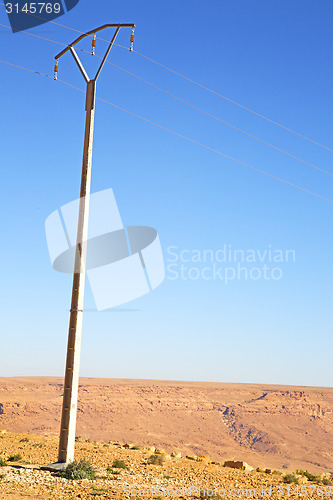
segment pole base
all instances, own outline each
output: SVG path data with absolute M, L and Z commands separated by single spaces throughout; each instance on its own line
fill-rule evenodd
M 64 470 L 69 464 L 70 463 L 66 463 L 59 462 L 55 463 L 47 465 L 40 467 L 41 471 L 42 470 L 53 472 L 60 472 Z

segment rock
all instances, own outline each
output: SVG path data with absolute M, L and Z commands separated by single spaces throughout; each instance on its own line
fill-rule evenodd
M 182 456 L 180 452 L 172 452 L 171 455 L 171 457 L 176 458 L 181 458 Z
M 272 470 L 267 468 L 265 470 L 266 475 L 267 474 L 271 474 L 272 472 Z
M 210 459 L 206 456 L 200 455 L 202 456 L 198 456 L 196 460 L 199 462 L 204 462 L 209 463 L 210 461 Z
M 155 451 L 156 454 L 165 454 L 166 453 L 165 450 L 157 448 Z
M 143 450 L 143 446 L 141 445 L 132 445 L 130 449 L 135 450 Z
M 0 435 L 4 435 L 8 432 L 6 430 L 0 430 Z
M 152 446 L 148 447 L 150 446 L 146 447 L 146 450 L 149 452 L 155 453 L 156 449 L 154 446 Z
M 134 445 L 132 444 L 124 443 L 122 447 L 125 449 L 129 449 Z
M 298 479 L 298 483 L 300 484 L 304 484 L 308 482 L 308 478 L 306 476 L 302 475 L 295 475 Z
M 255 469 L 245 462 L 239 461 L 225 461 L 223 466 L 237 469 L 242 470 L 251 471 Z

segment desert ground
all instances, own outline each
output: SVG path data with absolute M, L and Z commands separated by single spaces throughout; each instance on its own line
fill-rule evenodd
M 58 437 L 11 433 L 0 433 L 0 439 L 0 498 L 7 500 L 67 500 L 104 498 L 118 500 L 142 499 L 161 500 L 187 499 L 196 500 L 226 500 L 269 497 L 273 500 L 284 498 L 303 496 L 314 499 L 333 498 L 333 484 L 331 475 L 327 473 L 309 479 L 300 474 L 291 476 L 298 484 L 287 481 L 286 473 L 278 470 L 252 470 L 241 462 L 245 470 L 237 470 L 234 463 L 228 465 L 214 461 L 206 456 L 191 456 L 183 457 L 175 452 L 168 454 L 165 450 L 126 443 L 103 443 L 78 437 L 76 444 L 76 460 L 86 459 L 94 468 L 97 477 L 88 479 L 68 479 L 47 471 L 41 470 L 40 465 L 50 462 L 56 454 Z M 158 459 L 151 464 L 153 456 Z
M 145 446 L 153 446 L 165 449 L 167 453 L 179 452 L 183 455 L 207 456 L 214 461 L 237 460 L 244 461 L 254 467 L 277 469 L 283 471 L 308 470 L 314 473 L 333 472 L 333 388 L 323 388 L 264 385 L 141 380 L 80 378 L 76 435 L 82 438 L 100 442 L 136 443 Z M 33 434 L 56 439 L 59 431 L 63 389 L 63 379 L 54 377 L 24 377 L 20 378 L 0 378 L 0 428 L 13 433 Z M 53 455 L 44 460 L 56 461 L 56 448 Z

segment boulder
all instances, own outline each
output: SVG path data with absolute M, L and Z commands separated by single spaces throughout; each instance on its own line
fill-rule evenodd
M 300 484 L 304 484 L 308 482 L 308 478 L 306 476 L 302 475 L 300 475 L 296 474 L 297 480 L 298 478 L 298 483 Z
M 148 452 L 155 453 L 156 449 L 154 446 L 152 446 L 148 447 L 150 446 L 146 447 L 146 449 Z
M 241 461 L 225 461 L 224 463 L 224 467 L 228 467 L 238 469 L 240 470 L 251 471 L 255 469 L 245 462 Z

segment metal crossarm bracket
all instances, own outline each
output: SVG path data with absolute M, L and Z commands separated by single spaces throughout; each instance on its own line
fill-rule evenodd
M 55 56 L 56 64 L 55 73 L 59 72 L 58 71 L 58 62 L 59 58 L 69 51 L 70 51 L 78 67 L 87 84 L 90 80 L 83 66 L 83 65 L 74 48 L 75 45 L 84 38 L 91 35 L 95 35 L 97 32 L 111 27 L 116 28 L 116 30 L 101 63 L 93 80 L 97 81 L 98 78 L 113 45 L 119 32 L 120 28 L 125 27 L 132 28 L 130 51 L 132 48 L 134 37 L 134 32 L 135 24 L 107 24 L 83 34 L 65 48 L 65 49 Z M 56 73 L 55 78 L 56 80 Z
M 88 36 L 92 35 L 98 32 L 107 28 L 113 27 L 117 28 L 126 27 L 135 28 L 135 24 L 106 24 L 102 26 L 83 34 L 70 44 L 62 51 L 56 56 L 55 55 L 55 59 L 58 59 L 68 51 L 69 49 L 75 45 L 84 38 Z

